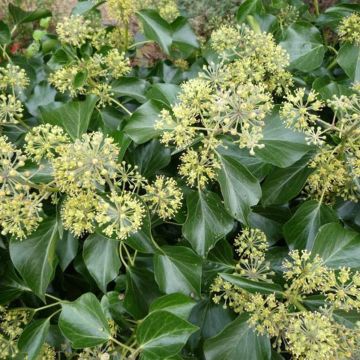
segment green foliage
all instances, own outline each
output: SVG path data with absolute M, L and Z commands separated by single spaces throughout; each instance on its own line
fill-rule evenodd
M 321 13 L 302 0 L 188 1 L 156 0 L 137 1 L 111 0 L 97 1 L 78 1 L 69 17 L 57 23 L 42 1 L 30 10 L 15 2 L 8 6 L 0 28 L 0 359 L 109 359 L 174 360 L 355 359 L 359 357 L 360 291 L 360 187 L 360 30 L 357 22 L 360 6 L 343 0 Z

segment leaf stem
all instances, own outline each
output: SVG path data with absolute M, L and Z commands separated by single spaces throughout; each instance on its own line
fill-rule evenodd
M 57 298 L 57 297 L 47 293 L 46 292 L 45 296 L 55 300 L 60 303 L 64 301 L 62 300 L 59 298 Z
M 315 11 L 315 15 L 318 16 L 320 15 L 319 6 L 318 0 L 313 0 L 314 9 Z
M 56 302 L 45 306 L 40 307 L 35 309 L 34 312 L 38 312 L 48 308 L 55 307 L 53 306 L 59 305 L 62 303 L 60 302 Z
M 131 112 L 123 105 L 115 99 L 113 98 L 111 98 L 111 101 L 120 107 L 130 116 L 134 113 Z

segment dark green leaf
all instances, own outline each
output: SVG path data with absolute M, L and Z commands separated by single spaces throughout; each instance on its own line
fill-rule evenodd
M 360 12 L 360 5 L 350 4 L 339 4 L 328 8 L 317 18 L 316 23 L 321 26 L 329 26 L 334 29 L 338 26 L 339 22 L 344 18 L 351 15 L 354 12 Z
M 234 222 L 228 214 L 222 204 L 221 200 L 217 194 L 210 192 L 193 191 L 186 198 L 187 206 L 187 218 L 182 229 L 184 237 L 189 241 L 196 252 L 201 256 L 206 257 L 208 251 L 212 249 L 218 241 L 231 231 Z
M 18 7 L 10 3 L 9 6 L 9 11 L 13 19 L 15 24 L 19 25 L 20 24 L 31 22 L 38 20 L 42 18 L 50 17 L 52 13 L 48 10 L 44 9 L 38 9 L 31 11 L 25 11 Z
M 163 146 L 158 140 L 154 139 L 153 140 L 143 145 L 138 146 L 130 155 L 133 163 L 138 166 L 138 170 L 144 177 L 149 178 L 153 176 L 157 171 L 165 167 L 170 163 L 171 157 L 170 153 L 170 149 Z
M 155 255 L 154 260 L 155 277 L 161 291 L 167 294 L 178 292 L 188 295 L 195 295 L 200 296 L 201 282 L 201 275 L 202 271 L 201 266 L 201 260 L 191 249 L 180 246 L 166 246 L 162 248 L 163 252 Z
M 199 44 L 196 36 L 189 24 L 187 19 L 183 17 L 179 17 L 171 24 L 172 32 L 172 52 L 175 56 L 179 52 L 181 53 L 182 57 L 187 58 L 194 50 L 199 48 Z
M 321 227 L 314 241 L 314 245 L 311 250 L 313 255 L 318 254 L 324 261 L 326 265 L 333 268 L 348 267 L 355 269 L 360 269 L 360 265 L 359 261 L 360 255 L 360 234 L 357 232 L 343 228 L 339 223 L 329 223 Z
M 147 98 L 145 95 L 146 92 L 149 87 L 149 83 L 145 80 L 132 77 L 125 77 L 114 81 L 111 85 L 113 94 L 118 97 L 122 96 L 126 96 L 134 99 L 141 103 L 146 102 Z
M 84 1 L 78 2 L 72 10 L 72 15 L 84 15 L 91 11 L 95 9 L 104 3 L 105 3 L 105 0 L 95 2 L 91 0 L 88 0 Z
M 162 310 L 170 312 L 179 317 L 185 319 L 189 317 L 191 311 L 195 304 L 195 301 L 191 298 L 183 294 L 179 293 L 168 294 L 157 299 L 151 304 L 150 308 L 150 312 Z
M 71 341 L 72 345 L 75 349 L 100 345 L 109 340 L 111 336 L 109 327 L 105 316 L 98 300 L 94 294 L 90 293 L 86 293 L 73 302 L 64 302 L 59 320 L 59 327 L 63 334 Z
M 143 24 L 144 34 L 147 39 L 152 40 L 158 43 L 162 50 L 168 55 L 170 54 L 170 49 L 172 42 L 172 30 L 170 25 L 162 18 L 159 15 L 156 11 L 152 10 L 142 10 L 137 13 L 137 15 L 142 23 Z
M 100 289 L 105 293 L 106 293 L 107 284 L 117 276 L 121 265 L 118 252 L 119 242 L 99 234 L 92 234 L 85 240 L 83 248 L 83 256 L 85 264 L 89 272 L 95 280 Z
M 262 1 L 260 0 L 246 0 L 242 2 L 242 3 L 239 7 L 237 13 L 237 22 L 240 23 L 244 22 L 247 16 L 255 13 L 259 13 L 263 8 Z
M 90 121 L 97 99 L 93 96 L 88 96 L 85 101 L 73 101 L 56 107 L 49 105 L 45 107 L 40 107 L 40 112 L 43 123 L 49 123 L 53 125 L 59 125 L 65 129 L 72 139 L 78 138 L 87 131 Z
M 11 259 L 14 265 L 19 272 L 29 288 L 37 295 L 41 298 L 44 299 L 45 292 L 53 276 L 57 261 L 55 252 L 59 236 L 58 227 L 56 221 L 52 219 L 48 219 L 43 221 L 35 232 L 30 235 L 26 240 L 22 241 L 12 239 L 10 246 L 10 253 Z
M 144 143 L 156 137 L 161 134 L 161 130 L 154 129 L 154 125 L 159 118 L 160 110 L 164 107 L 162 103 L 154 100 L 150 100 L 138 108 L 132 115 L 125 126 L 124 130 L 126 134 L 128 134 L 132 140 L 139 144 Z
M 252 206 L 257 204 L 261 196 L 261 190 L 259 182 L 249 171 L 245 166 L 231 156 L 221 155 L 220 160 L 222 166 L 218 176 L 218 180 L 224 200 L 225 207 L 230 214 L 236 219 L 248 225 L 248 218 Z
M 328 76 L 323 78 L 318 78 L 314 81 L 312 86 L 314 90 L 318 92 L 322 99 L 327 100 L 331 99 L 335 95 L 339 97 L 342 95 L 351 95 L 352 92 L 350 87 L 351 85 L 348 80 L 344 81 L 337 81 L 331 80 Z
M 308 152 L 313 148 L 305 143 L 305 137 L 302 133 L 293 131 L 285 127 L 279 116 L 278 107 L 275 107 L 273 112 L 265 121 L 265 127 L 263 131 L 263 140 L 260 142 L 265 145 L 264 148 L 255 150 L 256 156 L 266 162 L 282 168 L 289 167 L 304 156 Z
M 336 213 L 329 207 L 314 200 L 310 200 L 303 203 L 297 210 L 293 216 L 284 226 L 284 235 L 288 245 L 292 249 L 311 249 L 313 246 L 314 240 L 321 226 L 328 223 L 337 221 Z
M 55 100 L 56 90 L 53 88 L 48 84 L 44 82 L 40 84 L 35 86 L 33 94 L 29 97 L 27 103 L 26 101 L 26 106 L 30 114 L 36 117 L 37 116 L 39 115 L 39 107 L 48 105 L 54 102 Z
M 46 319 L 36 320 L 26 326 L 20 337 L 18 341 L 18 348 L 22 354 L 27 354 L 27 360 L 37 360 L 41 350 L 41 348 L 44 342 L 50 327 L 50 318 Z
M 151 223 L 150 214 L 147 212 L 142 225 L 141 229 L 136 232 L 129 235 L 129 237 L 124 240 L 126 244 L 133 248 L 133 249 L 143 253 L 154 253 L 155 249 L 151 231 Z
M 164 103 L 166 106 L 170 106 L 174 104 L 175 104 L 180 88 L 178 85 L 172 84 L 162 83 L 158 83 L 160 84 L 154 84 L 149 90 L 146 95 L 146 96 L 149 100 L 154 99 L 152 100 L 157 100 Z
M 262 186 L 262 190 L 263 194 L 262 199 L 263 206 L 282 204 L 287 202 L 299 194 L 303 187 L 308 177 L 313 170 L 307 167 L 310 157 L 306 156 L 289 167 L 285 168 L 277 168 L 267 176 Z
M 337 57 L 337 61 L 340 66 L 353 82 L 357 82 L 360 81 L 360 46 L 353 45 L 346 43 L 340 49 Z
M 126 289 L 124 301 L 124 306 L 126 309 L 134 318 L 139 319 L 143 318 L 148 312 L 150 305 L 153 301 L 155 299 L 160 296 L 160 292 L 156 283 L 154 279 L 154 274 L 147 269 L 139 266 L 127 268 L 126 277 Z
M 31 291 L 25 284 L 22 279 L 20 279 L 15 270 L 13 266 L 10 262 L 6 263 L 2 262 L 2 273 L 0 279 L 0 305 L 11 303 L 10 302 L 18 297 L 25 291 Z
M 326 49 L 324 45 L 320 31 L 315 27 L 308 23 L 302 22 L 298 22 L 288 27 L 285 33 L 285 39 L 279 44 L 290 54 L 290 65 L 292 68 L 306 72 L 309 72 L 314 70 L 321 66 Z
M 78 248 L 78 238 L 74 236 L 71 232 L 67 231 L 64 231 L 61 237 L 61 240 L 58 242 L 56 252 L 58 256 L 60 266 L 63 271 L 67 268 L 71 261 L 76 257 Z
M 257 292 L 263 294 L 275 294 L 280 297 L 284 296 L 283 295 L 283 291 L 280 285 L 271 283 L 253 281 L 242 277 L 240 275 L 236 275 L 221 273 L 220 276 L 225 280 L 235 285 L 252 293 L 256 293 Z
M 150 314 L 142 321 L 138 327 L 136 334 L 137 341 L 144 356 L 149 360 L 154 360 L 165 359 L 178 353 L 182 348 L 192 333 L 196 331 L 197 327 L 170 312 L 159 310 Z
M 253 328 L 249 327 L 247 323 L 248 317 L 246 314 L 242 314 L 225 328 L 221 333 L 214 337 L 207 340 L 204 345 L 204 351 L 206 360 L 237 360 L 241 359 L 252 360 L 271 360 L 271 346 L 269 338 L 256 333 Z
M 9 44 L 11 41 L 11 34 L 8 26 L 2 21 L 0 21 L 0 44 L 2 45 Z

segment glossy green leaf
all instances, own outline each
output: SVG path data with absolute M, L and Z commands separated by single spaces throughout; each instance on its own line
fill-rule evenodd
M 285 39 L 279 44 L 290 54 L 290 66 L 292 68 L 306 72 L 312 71 L 320 67 L 322 63 L 326 49 L 323 43 L 322 37 L 320 32 L 317 28 L 310 24 L 305 22 L 298 22 L 288 27 L 285 33 Z
M 11 34 L 8 26 L 2 21 L 0 21 L 0 45 L 2 45 L 9 44 L 11 41 Z
M 311 250 L 313 255 L 318 254 L 324 261 L 326 265 L 333 268 L 348 267 L 355 269 L 360 269 L 360 265 L 359 261 L 360 255 L 360 233 L 344 228 L 338 223 L 329 223 L 321 227 L 314 241 L 314 244 Z
M 9 12 L 11 15 L 14 21 L 17 25 L 32 22 L 39 19 L 49 17 L 51 16 L 51 12 L 49 10 L 43 9 L 38 9 L 31 11 L 25 11 L 18 7 L 10 3 L 8 9 L 9 7 Z
M 167 106 L 171 106 L 171 105 L 175 104 L 180 88 L 178 85 L 172 84 L 162 83 L 158 83 L 160 84 L 154 84 L 149 90 L 146 95 L 149 100 L 153 99 L 162 102 Z
M 191 298 L 181 293 L 172 293 L 174 294 L 165 295 L 155 300 L 151 305 L 149 311 L 152 312 L 162 310 L 173 313 L 175 315 L 186 320 L 189 316 L 191 311 L 195 304 L 195 301 Z
M 27 355 L 27 360 L 37 360 L 39 355 L 41 351 L 41 348 L 44 342 L 49 331 L 50 325 L 50 319 L 48 318 L 46 319 L 36 320 L 27 325 L 23 331 L 18 341 L 18 347 L 21 353 Z
M 30 114 L 34 116 L 38 116 L 39 114 L 39 107 L 48 105 L 54 102 L 55 100 L 56 90 L 53 88 L 48 84 L 44 82 L 41 83 L 35 86 L 33 94 L 29 97 L 27 103 L 26 101 L 26 106 Z
M 181 318 L 167 311 L 163 311 L 159 310 L 151 313 L 142 321 L 138 327 L 136 334 L 136 338 L 143 355 L 149 360 L 154 360 L 165 359 L 178 353 L 182 348 L 192 333 L 196 331 L 197 327 L 193 325 Z
M 253 360 L 271 360 L 271 345 L 268 337 L 257 334 L 254 329 L 248 326 L 247 322 L 248 318 L 247 314 L 243 314 L 227 326 L 224 329 L 221 333 L 214 337 L 207 340 L 204 345 L 205 360 L 217 360 L 221 359 L 226 360 L 236 360 L 240 359 Z
M 153 100 L 149 100 L 135 111 L 130 118 L 124 128 L 124 132 L 129 135 L 130 138 L 137 143 L 140 144 L 144 143 L 156 137 L 161 134 L 161 130 L 156 130 L 154 126 L 159 117 L 160 112 L 164 106 L 163 104 L 157 101 Z
M 150 305 L 156 298 L 160 296 L 160 292 L 158 287 L 155 281 L 153 272 L 152 272 L 146 268 L 139 266 L 134 267 L 129 267 L 126 272 L 126 288 L 124 302 L 124 306 L 129 313 L 136 319 L 140 319 L 144 317 L 148 312 Z
M 231 156 L 221 155 L 220 158 L 221 168 L 219 172 L 218 179 L 223 197 L 225 207 L 230 214 L 236 219 L 248 225 L 248 218 L 252 206 L 257 204 L 261 196 L 261 190 L 259 182 L 250 172 L 245 166 Z
M 360 46 L 358 46 L 346 43 L 340 49 L 337 57 L 337 61 L 340 66 L 353 82 L 357 82 L 360 81 Z
M 151 178 L 157 171 L 165 167 L 170 163 L 171 159 L 170 149 L 161 144 L 158 140 L 154 139 L 153 140 L 145 144 L 139 146 L 129 155 L 133 163 L 138 166 L 138 170 L 143 176 L 147 178 Z
M 57 242 L 57 247 L 56 251 L 59 261 L 59 265 L 64 272 L 67 267 L 68 267 L 72 260 L 76 257 L 78 249 L 78 238 L 74 236 L 71 232 L 67 231 L 64 231 L 61 237 L 61 240 Z
M 256 156 L 266 162 L 282 168 L 285 168 L 290 166 L 300 159 L 313 148 L 306 144 L 305 137 L 302 133 L 293 131 L 293 130 L 286 128 L 279 116 L 278 107 L 275 108 L 272 114 L 266 118 L 263 133 L 263 140 L 260 142 L 265 145 L 264 148 L 255 150 Z
M 121 264 L 118 252 L 119 242 L 99 234 L 92 234 L 84 241 L 83 252 L 83 256 L 85 264 L 89 272 L 92 276 L 101 290 L 106 293 L 108 283 L 113 280 L 118 275 Z
M 194 191 L 189 194 L 186 199 L 187 207 L 187 219 L 183 226 L 182 231 L 184 236 L 191 244 L 194 250 L 200 255 L 204 257 L 207 255 L 208 251 L 212 249 L 218 241 L 229 233 L 233 227 L 234 222 L 223 206 L 220 198 L 216 193 L 208 192 Z
M 236 274 L 236 275 L 221 273 L 220 276 L 225 280 L 235 285 L 252 293 L 271 294 L 275 294 L 280 297 L 284 296 L 283 295 L 283 291 L 280 285 L 271 283 L 255 281 L 253 281 Z
M 129 235 L 124 241 L 128 245 L 133 248 L 133 249 L 143 253 L 154 253 L 156 249 L 154 243 L 152 236 L 151 229 L 151 222 L 150 215 L 148 212 L 143 220 L 142 228 L 136 232 Z
M 301 191 L 308 177 L 313 170 L 307 166 L 310 159 L 310 157 L 306 156 L 289 167 L 285 168 L 277 168 L 267 176 L 262 186 L 262 190 L 263 194 L 262 199 L 263 206 L 282 204 L 287 202 L 298 195 Z
M 313 246 L 315 238 L 321 226 L 328 223 L 337 221 L 336 213 L 329 207 L 314 200 L 308 200 L 299 207 L 293 216 L 284 226 L 284 235 L 288 245 L 292 249 L 311 249 Z
M 149 83 L 145 80 L 132 77 L 124 77 L 111 83 L 112 91 L 114 95 L 119 97 L 124 96 L 132 98 L 136 100 L 141 103 L 146 102 L 147 98 L 145 95 L 149 87 Z
M 41 298 L 44 299 L 45 292 L 53 276 L 57 262 L 56 253 L 56 247 L 59 240 L 59 234 L 56 220 L 51 219 L 43 221 L 35 232 L 30 235 L 26 240 L 22 241 L 12 239 L 9 250 L 12 262 L 22 277 L 29 288 L 37 295 Z
M 335 81 L 327 77 L 322 78 L 318 78 L 314 81 L 312 86 L 314 90 L 318 92 L 322 99 L 327 100 L 331 99 L 335 95 L 339 97 L 342 95 L 351 95 L 352 91 L 350 87 L 351 86 L 348 80 L 344 81 Z
M 172 42 L 172 31 L 171 27 L 156 11 L 152 10 L 140 10 L 137 14 L 143 26 L 144 34 L 147 39 L 152 40 L 158 43 L 163 51 L 168 55 L 170 54 L 170 49 Z
M 199 48 L 199 43 L 196 36 L 191 27 L 187 19 L 183 17 L 179 17 L 171 24 L 172 32 L 172 44 L 171 46 L 172 50 L 172 54 L 176 55 L 179 51 L 184 58 L 188 57 L 194 50 Z
M 8 304 L 13 300 L 17 298 L 21 295 L 26 291 L 31 291 L 26 285 L 22 279 L 18 276 L 13 266 L 10 262 L 4 262 L 3 260 L 1 269 L 2 273 L 0 277 L 0 305 Z
M 73 140 L 74 139 L 78 138 L 87 131 L 93 111 L 95 107 L 97 99 L 93 96 L 88 96 L 85 101 L 74 101 L 55 107 L 51 105 L 40 107 L 40 112 L 43 123 L 49 123 L 53 125 L 57 125 L 63 127 Z
M 62 309 L 59 320 L 59 327 L 64 336 L 69 339 L 72 345 L 75 349 L 100 345 L 109 340 L 111 336 L 109 326 L 100 304 L 95 295 L 91 293 L 85 293 L 75 301 L 62 303 Z
M 161 291 L 167 294 L 178 292 L 188 295 L 195 295 L 200 296 L 201 284 L 201 275 L 202 271 L 201 266 L 201 258 L 188 248 L 180 246 L 166 246 L 161 248 L 163 252 L 154 255 L 154 261 L 155 278 Z

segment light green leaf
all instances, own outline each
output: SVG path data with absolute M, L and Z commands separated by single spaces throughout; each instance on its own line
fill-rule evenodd
M 88 96 L 85 101 L 74 101 L 55 107 L 51 105 L 39 108 L 42 120 L 45 123 L 49 123 L 53 125 L 57 125 L 63 127 L 73 140 L 74 139 L 78 138 L 87 131 L 94 108 L 97 100 L 95 96 Z
M 159 117 L 160 112 L 164 106 L 163 104 L 154 100 L 150 100 L 141 106 L 132 114 L 124 128 L 124 132 L 129 135 L 130 138 L 137 143 L 140 144 L 144 143 L 156 137 L 161 134 L 162 130 L 156 130 L 154 126 Z
M 219 159 L 221 163 L 221 170 L 219 171 L 218 180 L 224 200 L 225 207 L 232 216 L 243 223 L 248 224 L 248 218 L 252 206 L 257 204 L 261 196 L 261 190 L 259 182 L 250 172 L 245 166 L 231 156 L 221 155 Z
M 237 22 L 240 23 L 244 22 L 247 16 L 252 14 L 259 13 L 263 9 L 263 5 L 261 0 L 246 0 L 241 3 L 241 4 L 238 9 L 237 14 Z
M 92 276 L 101 290 L 106 294 L 107 288 L 107 284 L 117 276 L 121 265 L 118 252 L 119 242 L 99 234 L 93 234 L 88 236 L 84 243 L 83 250 L 83 258 L 86 266 L 89 272 Z
M 234 222 L 223 206 L 221 200 L 217 194 L 212 192 L 208 192 L 194 191 L 189 194 L 186 199 L 187 205 L 187 218 L 182 229 L 184 237 L 190 242 L 194 250 L 201 256 L 206 257 L 207 253 L 213 248 L 218 241 L 231 231 Z
M 291 249 L 311 249 L 313 246 L 315 238 L 321 226 L 328 223 L 337 221 L 336 213 L 329 207 L 314 200 L 310 200 L 303 203 L 297 210 L 291 219 L 283 227 L 285 239 L 286 239 L 287 243 Z
M 360 256 L 360 234 L 357 232 L 343 228 L 339 223 L 329 223 L 321 227 L 314 241 L 314 244 L 311 250 L 314 257 L 317 254 L 323 259 L 326 265 L 332 268 L 339 268 L 343 266 L 355 269 L 360 269 L 360 264 L 359 260 Z
M 179 317 L 185 319 L 189 317 L 191 311 L 195 304 L 195 301 L 191 298 L 183 294 L 179 293 L 172 293 L 174 294 L 165 295 L 155 300 L 151 305 L 149 311 L 152 312 L 162 310 L 170 312 Z
M 154 259 L 154 264 L 155 278 L 160 288 L 160 290 L 167 294 L 178 292 L 188 295 L 195 295 L 200 296 L 201 282 L 201 276 L 202 272 L 201 265 L 201 260 L 191 249 L 180 246 L 164 246 L 162 249 L 162 253 L 155 254 Z
M 50 319 L 48 318 L 46 319 L 36 320 L 27 325 L 23 331 L 18 341 L 18 348 L 22 354 L 27 354 L 27 360 L 37 360 L 41 350 L 43 344 L 49 331 L 50 325 Z
M 53 276 L 57 262 L 56 255 L 56 246 L 59 239 L 59 234 L 56 220 L 50 219 L 43 221 L 35 232 L 30 235 L 26 240 L 21 241 L 14 239 L 11 240 L 10 247 L 9 249 L 12 262 L 30 289 L 43 300 L 45 292 Z
M 107 1 L 104 0 L 95 2 L 91 0 L 88 0 L 84 1 L 78 2 L 72 10 L 72 15 L 85 15 L 92 10 L 96 9 L 98 7 Z
M 290 67 L 301 71 L 308 72 L 312 71 L 320 67 L 322 63 L 326 49 L 324 45 L 320 31 L 314 26 L 309 23 L 303 22 L 298 22 L 288 27 L 285 33 L 285 39 L 279 44 L 290 54 Z
M 340 49 L 337 57 L 337 61 L 340 66 L 353 82 L 357 82 L 360 81 L 360 46 L 358 46 L 346 43 Z
M 138 327 L 136 334 L 137 341 L 144 356 L 149 360 L 154 360 L 165 359 L 178 353 L 182 348 L 192 333 L 198 329 L 197 327 L 177 316 L 167 311 L 160 310 L 151 313 L 142 321 Z
M 99 302 L 95 295 L 91 293 L 85 293 L 75 301 L 62 303 L 62 309 L 59 320 L 59 327 L 64 336 L 69 339 L 72 344 L 72 347 L 76 349 L 100 345 L 111 339 L 110 331 L 107 320 Z
M 205 360 L 237 360 L 241 359 L 252 360 L 271 360 L 271 345 L 268 337 L 257 334 L 254 329 L 248 326 L 247 322 L 248 318 L 248 314 L 242 314 L 225 328 L 221 333 L 214 337 L 207 340 L 204 345 Z

